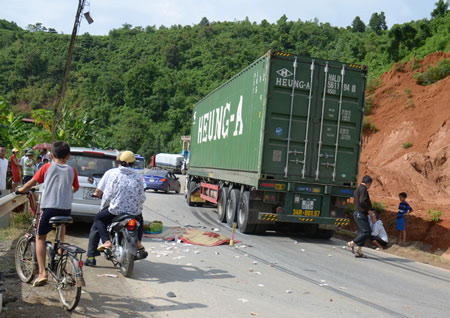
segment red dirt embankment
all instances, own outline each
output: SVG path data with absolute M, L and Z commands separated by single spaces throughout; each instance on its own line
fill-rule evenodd
M 450 58 L 450 53 L 437 52 L 429 55 L 423 61 L 412 61 L 397 65 L 380 77 L 380 86 L 367 95 L 373 96 L 373 113 L 369 116 L 369 121 L 376 125 L 376 133 L 365 135 L 362 149 L 360 175 L 370 174 L 375 182 L 370 190 L 372 201 L 381 201 L 386 205 L 387 211 L 382 217 L 389 235 L 396 235 L 395 226 L 395 219 L 398 206 L 398 193 L 407 192 L 408 196 L 407 200 L 415 211 L 406 215 L 407 241 L 420 241 L 430 245 L 433 252 L 437 249 L 448 252 L 444 255 L 450 257 L 450 76 L 429 86 L 418 85 L 413 77 L 414 73 L 425 71 L 428 66 L 435 65 L 443 58 Z M 427 211 L 432 208 L 442 211 L 439 223 L 429 221 L 430 217 Z M 418 62 L 422 65 L 417 70 L 411 70 L 411 65 Z M 408 143 L 412 143 L 411 147 L 404 147 Z

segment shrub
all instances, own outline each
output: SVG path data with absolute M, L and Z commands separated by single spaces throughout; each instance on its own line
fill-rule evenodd
M 437 222 L 436 223 L 440 221 L 440 218 L 442 214 L 442 212 L 443 211 L 432 208 L 428 210 L 427 209 L 427 213 L 430 219 L 430 221 L 435 222 Z
M 415 106 L 414 101 L 412 100 L 408 100 L 407 104 L 408 103 L 407 109 L 408 108 L 414 108 Z
M 444 59 L 439 62 L 437 66 L 433 67 L 432 66 L 428 67 L 426 71 L 422 73 L 416 73 L 413 78 L 415 78 L 417 83 L 424 86 L 432 84 L 450 75 L 450 59 Z
M 402 72 L 404 71 L 403 66 L 401 63 L 397 63 L 395 66 L 395 70 L 398 72 Z
M 413 59 L 410 65 L 410 69 L 411 71 L 415 71 L 417 69 L 421 67 L 421 62 L 419 60 Z
M 368 82 L 366 88 L 367 93 L 373 93 L 378 86 L 381 85 L 381 80 L 378 78 L 370 78 Z
M 370 122 L 369 118 L 365 117 L 363 121 L 363 131 L 367 133 L 375 133 L 376 131 L 376 125 Z
M 405 142 L 407 143 L 403 143 L 402 146 L 402 147 L 406 149 L 413 146 L 414 145 L 410 142 Z
M 367 115 L 365 116 L 372 114 L 372 109 L 374 105 L 374 96 L 372 95 L 370 96 L 369 96 L 365 99 L 364 110 L 364 115 Z
M 377 214 L 384 212 L 385 208 L 385 204 L 383 202 L 375 201 L 372 204 L 372 208 L 374 209 Z

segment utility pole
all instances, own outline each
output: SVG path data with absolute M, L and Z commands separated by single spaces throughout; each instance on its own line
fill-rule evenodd
M 78 0 L 78 7 L 71 37 L 67 55 L 65 67 L 61 84 L 56 101 L 54 105 L 54 112 L 52 130 L 52 143 L 55 142 L 56 130 L 58 119 L 58 112 L 65 93 L 66 85 L 72 59 L 72 54 L 75 41 L 78 29 L 81 22 L 81 14 L 84 8 L 86 0 Z

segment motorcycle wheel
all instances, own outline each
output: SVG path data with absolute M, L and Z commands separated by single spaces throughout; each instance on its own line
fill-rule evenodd
M 128 243 L 124 238 L 123 243 L 123 257 L 122 261 L 120 265 L 120 270 L 122 274 L 126 277 L 130 277 L 133 271 L 134 267 L 135 256 L 130 253 L 129 254 Z

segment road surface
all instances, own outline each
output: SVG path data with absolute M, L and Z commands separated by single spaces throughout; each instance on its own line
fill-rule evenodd
M 99 267 L 94 268 L 84 267 L 87 285 L 79 306 L 71 317 L 297 317 L 409 317 L 413 318 L 446 317 L 450 316 L 450 272 L 445 270 L 378 251 L 365 249 L 368 259 L 357 259 L 345 248 L 345 242 L 337 239 L 321 240 L 272 232 L 261 236 L 237 234 L 236 239 L 242 241 L 234 247 L 227 246 L 207 247 L 144 239 L 144 245 L 150 253 L 147 259 L 136 263 L 132 278 L 125 278 L 102 257 L 97 258 Z M 148 192 L 144 212 L 144 220 L 162 220 L 165 226 L 188 226 L 219 229 L 219 233 L 231 236 L 231 231 L 226 225 L 216 222 L 216 210 L 211 208 L 187 207 L 183 194 L 168 194 Z M 88 225 L 69 232 L 69 240 L 87 248 Z M 98 276 L 105 273 L 118 274 L 117 278 Z

